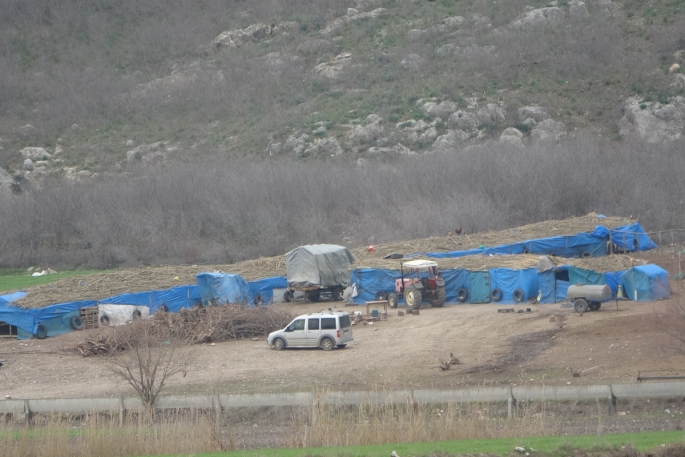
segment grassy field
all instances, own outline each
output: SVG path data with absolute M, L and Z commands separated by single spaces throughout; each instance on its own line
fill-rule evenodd
M 64 278 L 76 276 L 83 276 L 101 273 L 106 273 L 106 271 L 100 270 L 77 270 L 69 271 L 48 275 L 34 277 L 27 274 L 23 270 L 11 269 L 7 270 L 0 270 L 0 292 L 20 290 L 24 288 L 34 286 L 52 283 Z
M 668 432 L 649 432 L 622 434 L 538 437 L 528 438 L 508 438 L 481 440 L 469 440 L 372 445 L 345 447 L 332 447 L 289 449 L 264 449 L 252 451 L 218 452 L 194 454 L 198 457 L 309 457 L 317 456 L 344 457 L 388 457 L 393 450 L 402 457 L 445 453 L 455 455 L 479 453 L 487 453 L 499 455 L 508 455 L 515 453 L 514 447 L 524 447 L 529 453 L 533 450 L 537 453 L 542 452 L 554 455 L 575 455 L 571 450 L 576 448 L 600 450 L 620 448 L 622 446 L 630 446 L 638 450 L 646 450 L 666 444 L 682 444 L 685 438 L 682 431 L 670 431 Z

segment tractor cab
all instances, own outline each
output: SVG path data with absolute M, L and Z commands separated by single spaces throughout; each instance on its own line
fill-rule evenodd
M 407 305 L 414 309 L 419 309 L 424 298 L 428 300 L 433 307 L 442 307 L 445 303 L 445 284 L 443 278 L 439 276 L 438 265 L 435 261 L 418 259 L 404 262 L 401 263 L 400 270 L 401 276 L 395 280 L 395 292 L 387 294 L 388 303 L 391 308 L 395 308 L 398 304 L 398 298 L 404 298 Z

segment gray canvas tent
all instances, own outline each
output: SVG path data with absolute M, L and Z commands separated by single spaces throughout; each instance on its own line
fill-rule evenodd
M 304 288 L 312 286 L 327 287 L 331 286 L 348 285 L 350 278 L 349 266 L 358 259 L 344 246 L 323 244 L 299 246 L 286 254 L 286 268 L 288 285 L 292 288 Z

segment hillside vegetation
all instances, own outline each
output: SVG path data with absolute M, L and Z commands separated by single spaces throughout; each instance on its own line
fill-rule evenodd
M 277 255 L 301 243 L 328 242 L 359 244 L 442 234 L 460 224 L 470 231 L 496 229 L 594 211 L 638 217 L 653 229 L 682 227 L 682 134 L 685 111 L 683 61 L 685 46 L 685 0 L 624 1 L 454 0 L 275 0 L 267 2 L 180 0 L 173 1 L 65 2 L 7 0 L 0 16 L 0 229 L 0 268 L 38 264 L 103 267 L 156 262 L 228 262 L 263 255 Z

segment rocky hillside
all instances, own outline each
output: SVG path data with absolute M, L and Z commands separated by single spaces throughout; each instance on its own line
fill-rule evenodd
M 194 162 L 205 157 L 279 158 L 283 160 L 363 160 L 483 147 L 496 142 L 523 148 L 544 141 L 562 142 L 581 135 L 595 135 L 619 142 L 633 136 L 653 144 L 679 140 L 685 127 L 685 0 L 560 0 L 549 3 L 537 0 L 347 0 L 246 2 L 174 1 L 144 2 L 61 2 L 12 0 L 6 3 L 0 23 L 0 191 L 14 195 L 39 185 L 50 176 L 84 181 L 103 173 L 121 173 L 169 161 Z

